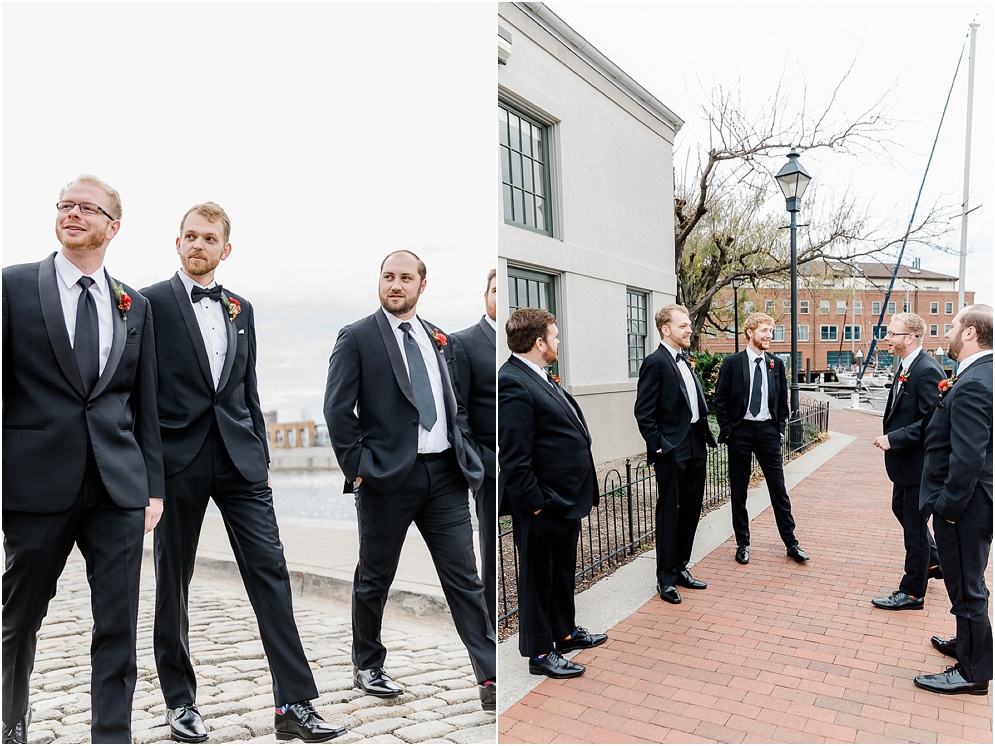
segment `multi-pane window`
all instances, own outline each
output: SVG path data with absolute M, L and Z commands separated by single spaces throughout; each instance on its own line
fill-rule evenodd
M 790 300 L 785 298 L 782 302 L 782 310 L 786 313 L 790 311 Z M 807 305 L 807 301 L 803 301 L 806 305 Z
M 862 315 L 862 301 L 856 300 L 854 303 L 854 315 Z
M 852 355 L 850 351 L 827 351 L 827 364 L 829 368 L 848 367 L 852 366 Z
M 878 316 L 881 312 L 881 301 L 872 301 L 872 315 Z
M 504 215 L 505 222 L 516 224 L 551 236 L 551 214 L 549 196 L 548 128 L 544 125 L 499 102 L 499 136 Z
M 953 310 L 954 302 L 945 302 L 944 306 L 945 310 L 944 311 L 945 315 L 953 315 Z
M 945 335 L 951 330 L 952 326 L 952 324 L 945 324 L 944 327 L 944 335 Z
M 903 312 L 908 313 L 912 311 L 911 305 L 909 301 L 905 301 L 903 304 Z
M 820 300 L 820 315 L 828 315 L 830 310 L 830 300 Z
M 775 300 L 765 300 L 765 313 L 772 316 L 775 314 Z
M 646 343 L 648 332 L 648 298 L 647 293 L 637 290 L 627 289 L 627 334 L 629 377 L 637 377 L 642 362 L 646 354 Z
M 836 300 L 836 313 L 840 315 L 845 315 L 847 312 L 847 302 L 844 300 Z
M 880 351 L 877 353 L 878 365 L 879 368 L 890 368 L 893 364 L 893 356 L 889 353 L 885 351 Z
M 939 315 L 939 302 L 934 301 L 930 303 L 930 315 Z
M 753 312 L 754 306 L 753 301 L 746 300 L 743 305 L 745 314 L 749 314 Z
M 797 330 L 797 342 L 809 342 L 809 325 L 805 324 L 806 325 L 798 325 Z
M 807 300 L 799 300 L 799 314 L 809 314 L 810 302 Z
M 880 325 L 875 327 L 875 335 L 876 339 L 881 340 L 885 338 L 887 331 L 887 325 Z
M 893 316 L 896 312 L 896 305 L 894 301 L 889 301 L 887 307 L 887 313 Z
M 508 292 L 509 312 L 511 313 L 520 308 L 533 307 L 545 309 L 556 315 L 555 276 L 510 266 L 508 270 Z M 559 363 L 555 362 L 551 368 L 552 375 L 557 375 L 559 371 Z M 562 345 L 563 333 L 561 328 L 558 335 Z
M 929 337 L 938 337 L 938 324 L 931 324 L 929 328 Z
M 820 337 L 821 341 L 834 341 L 838 340 L 838 327 L 835 325 L 820 325 Z
M 844 325 L 844 341 L 861 340 L 861 327 L 858 325 Z
M 772 341 L 777 342 L 785 342 L 785 327 L 782 325 L 775 325 L 773 330 L 772 337 Z

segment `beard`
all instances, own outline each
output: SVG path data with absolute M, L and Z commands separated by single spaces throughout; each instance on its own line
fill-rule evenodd
M 105 236 L 91 229 L 84 234 L 76 236 L 57 226 L 57 237 L 63 247 L 71 251 L 90 251 L 97 250 L 103 247 L 105 240 Z
M 205 275 L 215 270 L 219 264 L 221 260 L 213 260 L 209 257 L 202 257 L 204 261 L 200 262 L 194 262 L 190 257 L 181 257 L 181 264 L 186 273 L 192 277 L 197 277 Z
M 392 297 L 384 294 L 380 294 L 379 298 L 383 309 L 387 312 L 396 315 L 402 315 L 411 311 L 416 308 L 418 297 L 412 297 L 405 296 L 397 297 Z
M 551 365 L 556 362 L 557 362 L 558 358 L 557 352 L 552 349 L 553 348 L 547 346 L 546 350 L 543 353 L 543 360 L 545 365 Z
M 950 341 L 946 355 L 953 360 L 960 361 L 960 354 L 963 348 L 963 342 L 959 334 L 957 337 Z

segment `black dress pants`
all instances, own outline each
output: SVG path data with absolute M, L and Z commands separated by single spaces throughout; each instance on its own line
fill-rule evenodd
M 892 511 L 902 526 L 905 551 L 904 574 L 898 589 L 909 595 L 921 599 L 926 593 L 928 582 L 928 567 L 939 564 L 936 546 L 928 527 L 928 519 L 919 511 L 919 481 L 914 484 L 893 484 Z
M 196 703 L 196 679 L 189 648 L 189 586 L 194 572 L 197 548 L 208 501 L 213 497 L 222 514 L 234 555 L 259 627 L 260 636 L 273 679 L 274 702 L 276 706 L 316 698 L 318 694 L 293 614 L 290 580 L 274 512 L 272 493 L 266 482 L 248 483 L 237 470 L 216 428 L 212 428 L 203 447 L 188 467 L 178 474 L 166 477 L 166 507 L 154 534 L 155 562 L 157 583 L 154 635 L 155 662 L 167 708 Z
M 733 431 L 727 443 L 728 451 L 732 520 L 737 546 L 750 546 L 749 514 L 747 508 L 747 495 L 752 466 L 752 456 L 755 455 L 765 478 L 776 523 L 781 540 L 789 548 L 797 543 L 794 532 L 795 524 L 791 511 L 790 500 L 785 487 L 782 459 L 780 431 L 773 420 L 757 421 L 743 420 Z
M 480 553 L 480 562 L 481 578 L 485 591 L 485 601 L 492 630 L 496 630 L 497 620 L 496 558 L 497 550 L 496 479 L 485 476 L 482 487 L 474 493 L 475 506 L 478 525 L 478 538 Z
M 702 507 L 706 475 L 707 449 L 703 431 L 704 423 L 692 424 L 683 442 L 666 454 L 655 454 L 655 465 L 658 493 L 655 515 L 657 544 L 656 570 L 658 583 L 662 586 L 675 585 L 682 571 L 686 570 L 691 554 Z
M 73 507 L 62 513 L 31 513 L 3 510 L 3 529 L 6 560 L 2 592 L 3 666 L 2 723 L 13 727 L 27 713 L 30 676 L 34 666 L 38 632 L 57 589 L 57 583 L 74 545 L 78 546 L 84 558 L 90 587 L 93 624 L 91 643 L 91 740 L 95 743 L 130 743 L 133 696 L 137 677 L 136 641 L 138 604 L 145 517 L 145 508 L 125 509 L 114 504 L 104 488 L 90 450 L 80 492 Z
M 355 572 L 352 601 L 353 641 L 353 664 L 360 669 L 383 667 L 387 652 L 380 639 L 384 610 L 407 532 L 412 522 L 416 525 L 430 552 L 458 633 L 468 652 L 478 684 L 496 677 L 496 637 L 488 619 L 483 587 L 476 569 L 466 484 L 453 450 L 449 449 L 441 454 L 419 456 L 401 486 L 389 493 L 382 493 L 362 483 L 355 494 L 359 535 L 359 561 Z

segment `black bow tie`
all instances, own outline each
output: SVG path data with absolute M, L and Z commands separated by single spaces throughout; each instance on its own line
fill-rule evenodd
M 207 297 L 213 301 L 220 301 L 222 294 L 222 285 L 215 285 L 214 287 L 206 289 L 198 285 L 192 288 L 191 293 L 192 302 L 197 303 Z
M 682 360 L 686 361 L 690 358 L 685 353 L 681 352 L 679 352 L 676 356 L 676 361 L 679 361 L 678 362 Z

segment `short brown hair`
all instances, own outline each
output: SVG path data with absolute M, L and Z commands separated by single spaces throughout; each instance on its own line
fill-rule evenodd
M 748 331 L 755 331 L 761 324 L 768 324 L 774 327 L 774 319 L 768 314 L 761 312 L 754 312 L 749 314 L 743 323 L 742 327 L 743 335 L 749 337 L 746 333 Z
M 104 191 L 108 198 L 108 211 L 114 220 L 120 220 L 123 213 L 121 199 L 119 193 L 113 188 L 105 182 L 93 175 L 86 174 L 82 174 L 74 180 L 66 184 L 59 193 L 60 202 L 68 190 L 77 183 L 89 184 L 97 187 Z
M 976 331 L 979 347 L 990 350 L 993 346 L 993 310 L 991 306 L 984 304 L 972 304 L 964 308 L 961 320 L 961 328 L 974 327 Z
M 231 223 L 229 217 L 223 208 L 215 202 L 210 201 L 193 206 L 185 213 L 181 221 L 180 232 L 183 232 L 186 220 L 189 215 L 196 212 L 211 222 L 221 222 L 223 236 L 222 241 L 225 245 L 229 242 Z
M 398 250 L 392 252 L 385 256 L 381 264 L 380 271 L 383 272 L 383 267 L 388 259 L 395 255 L 403 253 L 407 254 L 414 258 L 418 262 L 417 270 L 421 280 L 424 281 L 427 276 L 427 267 L 421 259 L 411 251 L 407 250 Z
M 491 269 L 488 273 L 487 278 L 487 282 L 485 288 L 485 294 L 490 286 L 491 281 L 495 278 L 496 274 L 496 269 Z
M 555 316 L 547 310 L 538 308 L 521 308 L 512 313 L 508 319 L 505 328 L 508 348 L 514 353 L 524 354 L 532 350 L 537 339 L 547 340 L 549 326 L 556 322 Z
M 674 312 L 678 311 L 690 316 L 689 311 L 685 306 L 677 304 L 670 304 L 659 309 L 655 316 L 656 326 L 662 337 L 662 326 L 669 325 L 672 320 Z
M 924 337 L 926 329 L 925 321 L 919 315 L 909 312 L 905 312 L 892 315 L 892 321 L 899 321 L 907 328 L 909 333 L 913 334 L 920 339 Z

